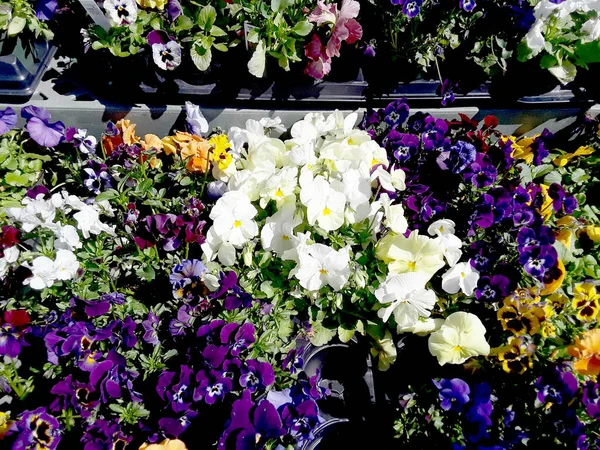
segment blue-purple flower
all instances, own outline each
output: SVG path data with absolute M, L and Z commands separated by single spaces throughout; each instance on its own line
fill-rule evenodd
M 532 276 L 538 278 L 543 278 L 547 271 L 554 267 L 558 259 L 558 255 L 555 248 L 550 245 L 545 245 L 538 247 L 525 247 L 519 257 L 519 263 L 522 264 L 526 272 Z
M 30 449 L 51 450 L 56 449 L 61 439 L 61 428 L 57 419 L 48 413 L 43 406 L 32 411 L 25 411 L 19 417 L 11 426 L 10 431 L 11 435 L 16 433 L 16 438 L 12 447 L 13 450 L 26 450 Z
M 497 302 L 503 299 L 509 294 L 511 285 L 510 281 L 505 275 L 497 275 L 480 277 L 475 294 L 477 299 L 486 302 Z
M 469 12 L 473 11 L 476 5 L 476 1 L 474 0 L 460 0 L 460 2 L 459 3 L 461 8 L 466 11 Z
M 26 128 L 31 138 L 37 143 L 42 146 L 49 147 L 54 147 L 61 143 L 64 138 L 64 133 L 65 127 L 63 123 L 59 121 L 51 123 L 50 121 L 51 117 L 50 113 L 43 107 L 27 106 L 21 109 L 21 116 L 27 120 Z
M 0 135 L 4 134 L 14 128 L 17 122 L 17 117 L 15 112 L 10 106 L 5 109 L 0 111 Z
M 452 379 L 442 379 L 438 381 L 433 380 L 434 385 L 438 388 L 441 408 L 446 411 L 451 410 L 457 412 L 461 412 L 463 408 L 469 401 L 470 387 L 466 382 L 458 378 Z
M 406 0 L 406 2 L 403 7 L 402 12 L 409 18 L 413 18 L 417 16 L 419 14 L 421 5 L 422 5 L 422 0 Z

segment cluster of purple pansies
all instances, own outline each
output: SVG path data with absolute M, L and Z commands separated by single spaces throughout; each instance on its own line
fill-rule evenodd
M 453 219 L 472 240 L 467 250 L 472 265 L 481 275 L 475 294 L 478 300 L 489 302 L 500 301 L 516 288 L 521 276 L 513 264 L 501 257 L 514 252 L 515 242 L 518 249 L 517 259 L 527 274 L 547 285 L 562 275 L 554 244 L 554 236 L 548 227 L 542 224 L 546 199 L 551 198 L 554 213 L 558 216 L 571 214 L 577 206 L 577 200 L 558 183 L 551 184 L 547 189 L 535 183 L 521 186 L 512 140 L 504 137 L 496 130 L 499 121 L 493 116 L 486 116 L 482 125 L 461 114 L 461 120 L 448 121 L 418 112 L 409 117 L 408 107 L 404 101 L 395 101 L 385 108 L 369 111 L 361 124 L 396 160 L 395 164 L 406 172 L 406 194 L 402 200 L 409 223 L 414 228 L 426 229 L 427 224 L 441 218 Z M 527 149 L 534 165 L 540 165 L 549 154 L 548 148 L 554 136 L 546 130 L 532 141 Z M 511 241 L 501 237 L 506 231 L 511 235 Z M 487 143 L 491 137 L 496 139 L 494 146 Z M 393 198 L 396 193 L 387 193 Z
M 271 392 L 268 400 L 264 396 L 276 380 L 276 371 L 270 363 L 249 357 L 250 349 L 257 339 L 253 323 L 228 323 L 221 319 L 206 320 L 201 313 L 220 301 L 225 309 L 233 310 L 253 302 L 241 291 L 234 273 L 222 274 L 217 290 L 209 291 L 203 278 L 209 272 L 199 260 L 186 260 L 174 267 L 170 277 L 176 300 L 181 306 L 175 318 L 170 320 L 151 310 L 139 325 L 131 316 L 121 313 L 128 303 L 125 295 L 116 292 L 102 295 L 98 299 L 71 298 L 68 308 L 62 314 L 52 310 L 44 319 L 33 324 L 25 310 L 6 311 L 0 323 L 0 357 L 20 358 L 24 346 L 36 349 L 45 348 L 48 364 L 61 370 L 61 376 L 49 386 L 49 405 L 21 413 L 11 424 L 6 436 L 13 444 L 13 449 L 41 448 L 55 450 L 61 440 L 63 429 L 56 418 L 66 411 L 82 419 L 80 442 L 84 449 L 123 448 L 142 437 L 146 442 L 157 442 L 165 438 L 176 438 L 185 433 L 192 424 L 204 421 L 213 414 L 217 414 L 224 430 L 219 442 L 220 448 L 262 448 L 270 439 L 280 438 L 289 443 L 300 442 L 312 436 L 312 431 L 321 421 L 316 401 L 327 395 L 328 390 L 319 386 L 319 375 L 309 377 L 301 371 L 302 360 L 293 350 L 284 364 L 284 368 L 299 377 L 297 383 L 283 392 Z M 150 370 L 142 374 L 127 356 L 146 346 L 176 349 L 177 356 L 155 374 Z M 136 428 L 103 414 L 114 404 L 128 404 L 157 409 L 148 419 L 141 420 Z M 14 243 L 18 236 L 10 229 L 4 229 L 0 242 L 4 245 Z
M 127 225 L 135 228 L 134 240 L 138 247 L 142 249 L 159 245 L 163 250 L 170 252 L 177 250 L 183 244 L 195 243 L 202 244 L 205 239 L 203 232 L 205 221 L 201 219 L 201 214 L 204 209 L 203 205 L 197 198 L 190 198 L 184 207 L 182 214 L 177 215 L 170 213 L 149 215 L 142 218 L 133 205 L 129 208 L 127 218 Z

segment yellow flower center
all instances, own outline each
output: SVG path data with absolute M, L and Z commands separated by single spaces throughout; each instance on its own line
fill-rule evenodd
M 416 263 L 415 261 L 411 261 L 408 263 L 408 267 L 411 271 L 415 271 L 416 267 Z
M 325 275 L 328 274 L 328 271 L 324 269 L 321 269 L 320 272 L 321 275 Z
M 282 240 L 286 241 L 290 239 L 289 238 L 287 235 L 283 235 L 282 238 Z
M 276 193 L 275 194 L 276 197 L 280 197 L 280 198 L 284 196 L 283 191 L 282 193 L 281 189 L 277 189 Z
M 464 349 L 460 346 L 458 345 L 454 347 L 453 350 L 457 352 L 460 352 Z
M 241 226 L 242 225 L 241 221 L 237 220 L 235 220 L 234 225 L 235 228 L 237 228 Z
M 466 276 L 464 272 L 461 272 L 460 276 L 461 274 L 461 278 L 465 278 Z
M 331 212 L 329 208 L 325 207 L 327 208 L 324 208 L 322 214 L 324 215 L 322 216 L 326 216 L 330 215 Z

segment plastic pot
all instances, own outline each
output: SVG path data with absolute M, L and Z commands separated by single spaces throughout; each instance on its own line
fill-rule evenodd
M 9 97 L 11 102 L 20 101 L 25 101 L 31 97 L 35 91 L 56 50 L 50 43 L 44 40 L 30 41 L 17 38 L 8 38 L 0 35 L 0 97 Z

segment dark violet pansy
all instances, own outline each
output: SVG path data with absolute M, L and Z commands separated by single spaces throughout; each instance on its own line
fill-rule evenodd
M 283 425 L 280 417 L 274 405 L 267 400 L 263 400 L 256 405 L 252 399 L 250 391 L 245 390 L 241 398 L 233 403 L 231 418 L 227 428 L 219 441 L 219 448 L 223 450 L 254 450 L 263 448 L 265 442 L 271 439 L 278 438 L 284 434 Z
M 149 311 L 148 316 L 146 320 L 142 321 L 142 326 L 144 330 L 144 334 L 142 338 L 146 343 L 154 345 L 158 345 L 160 342 L 158 338 L 158 327 L 160 323 L 159 317 L 151 311 Z
M 587 381 L 583 388 L 583 393 L 582 402 L 586 409 L 587 414 L 593 419 L 597 420 L 600 419 L 600 386 L 597 382 L 591 381 Z
M 517 242 L 520 250 L 521 249 L 532 246 L 552 245 L 555 241 L 555 237 L 551 228 L 545 226 L 541 226 L 534 229 L 532 228 L 524 227 L 519 230 L 517 236 Z
M 27 120 L 26 128 L 31 138 L 37 143 L 42 146 L 49 147 L 56 147 L 64 138 L 64 133 L 65 127 L 63 123 L 59 121 L 52 123 L 50 122 L 51 116 L 49 112 L 45 108 L 33 106 L 27 106 L 21 109 L 21 116 Z
M 2 324 L 0 327 L 0 356 L 7 356 L 11 358 L 15 358 L 19 356 L 22 348 L 21 340 L 20 338 L 21 334 L 16 328 L 9 324 Z
M 464 171 L 469 165 L 475 161 L 477 153 L 476 149 L 472 144 L 459 140 L 456 144 L 450 147 L 449 151 L 442 152 L 437 159 L 438 166 L 443 170 L 450 170 L 453 174 L 458 174 Z
M 89 422 L 81 440 L 81 444 L 83 444 L 83 450 L 112 449 L 121 449 L 126 448 L 128 443 L 133 439 L 125 435 L 124 435 L 118 422 L 113 420 L 109 421 L 99 418 Z
M 15 112 L 10 106 L 5 109 L 0 111 L 0 135 L 6 133 L 15 127 L 17 120 L 17 116 Z
M 505 275 L 494 275 L 492 276 L 484 276 L 479 279 L 477 288 L 475 292 L 476 298 L 479 300 L 487 302 L 498 302 L 505 298 L 510 293 L 510 281 Z
M 538 378 L 535 384 L 537 392 L 537 398 L 539 402 L 544 403 L 550 402 L 553 404 L 568 404 L 573 398 L 578 389 L 578 383 L 576 377 L 568 370 L 564 371 L 557 367 L 547 375 Z
M 167 11 L 170 20 L 173 22 L 180 16 L 184 13 L 183 12 L 180 2 L 177 0 L 169 0 Z
M 180 264 L 178 264 L 174 267 L 169 279 L 174 289 L 180 289 L 186 286 L 194 283 L 200 281 L 203 274 L 207 272 L 207 270 L 203 263 L 199 260 L 185 260 Z
M 408 117 L 409 113 L 409 108 L 404 99 L 391 102 L 383 111 L 384 121 L 389 125 L 394 128 L 404 123 Z
M 478 423 L 486 427 L 492 426 L 492 421 L 490 417 L 493 411 L 492 394 L 492 390 L 489 384 L 483 382 L 474 386 L 472 393 L 472 403 L 469 407 L 465 415 L 468 421 L 472 423 Z
M 454 102 L 455 98 L 454 90 L 457 85 L 448 79 L 445 79 L 439 87 L 439 93 L 442 97 L 441 102 L 442 106 L 446 106 Z M 444 51 L 443 50 L 440 46 L 440 50 Z
M 554 267 L 557 261 L 558 257 L 556 250 L 552 245 L 544 245 L 539 247 L 525 247 L 519 257 L 519 263 L 522 264 L 526 272 L 532 276 L 542 280 L 547 271 Z
M 147 35 L 147 40 L 152 49 L 153 60 L 157 66 L 163 70 L 172 70 L 178 67 L 181 63 L 182 52 L 181 51 L 181 46 L 172 38 L 162 31 L 154 30 Z
M 552 183 L 548 190 L 548 194 L 552 200 L 553 209 L 557 213 L 571 214 L 578 207 L 578 203 L 574 196 L 568 195 L 562 186 L 558 183 Z
M 42 21 L 46 21 L 51 20 L 54 15 L 58 5 L 58 0 L 37 0 L 35 4 L 35 14 L 38 19 Z
M 10 427 L 10 433 L 16 435 L 12 448 L 17 450 L 24 449 L 36 449 L 53 450 L 57 448 L 61 438 L 61 428 L 57 419 L 48 413 L 44 407 L 41 407 L 32 411 L 25 411 L 19 417 Z
M 497 172 L 496 167 L 492 164 L 491 160 L 486 154 L 478 153 L 473 163 L 464 171 L 463 176 L 465 180 L 470 182 L 478 188 L 489 186 L 497 179 Z
M 87 189 L 97 195 L 101 193 L 104 190 L 111 188 L 113 179 L 108 172 L 108 167 L 104 164 L 93 160 L 89 160 L 86 167 L 83 170 L 85 174 L 84 185 Z
M 450 410 L 458 412 L 461 412 L 463 408 L 469 401 L 470 388 L 466 382 L 458 378 L 452 379 L 442 379 L 438 381 L 433 380 L 434 385 L 438 388 L 441 408 L 446 411 Z
M 268 363 L 255 360 L 248 360 L 245 366 L 242 366 L 241 370 L 240 385 L 248 389 L 253 392 L 257 389 L 264 390 L 269 386 L 275 382 L 275 375 L 273 367 Z

